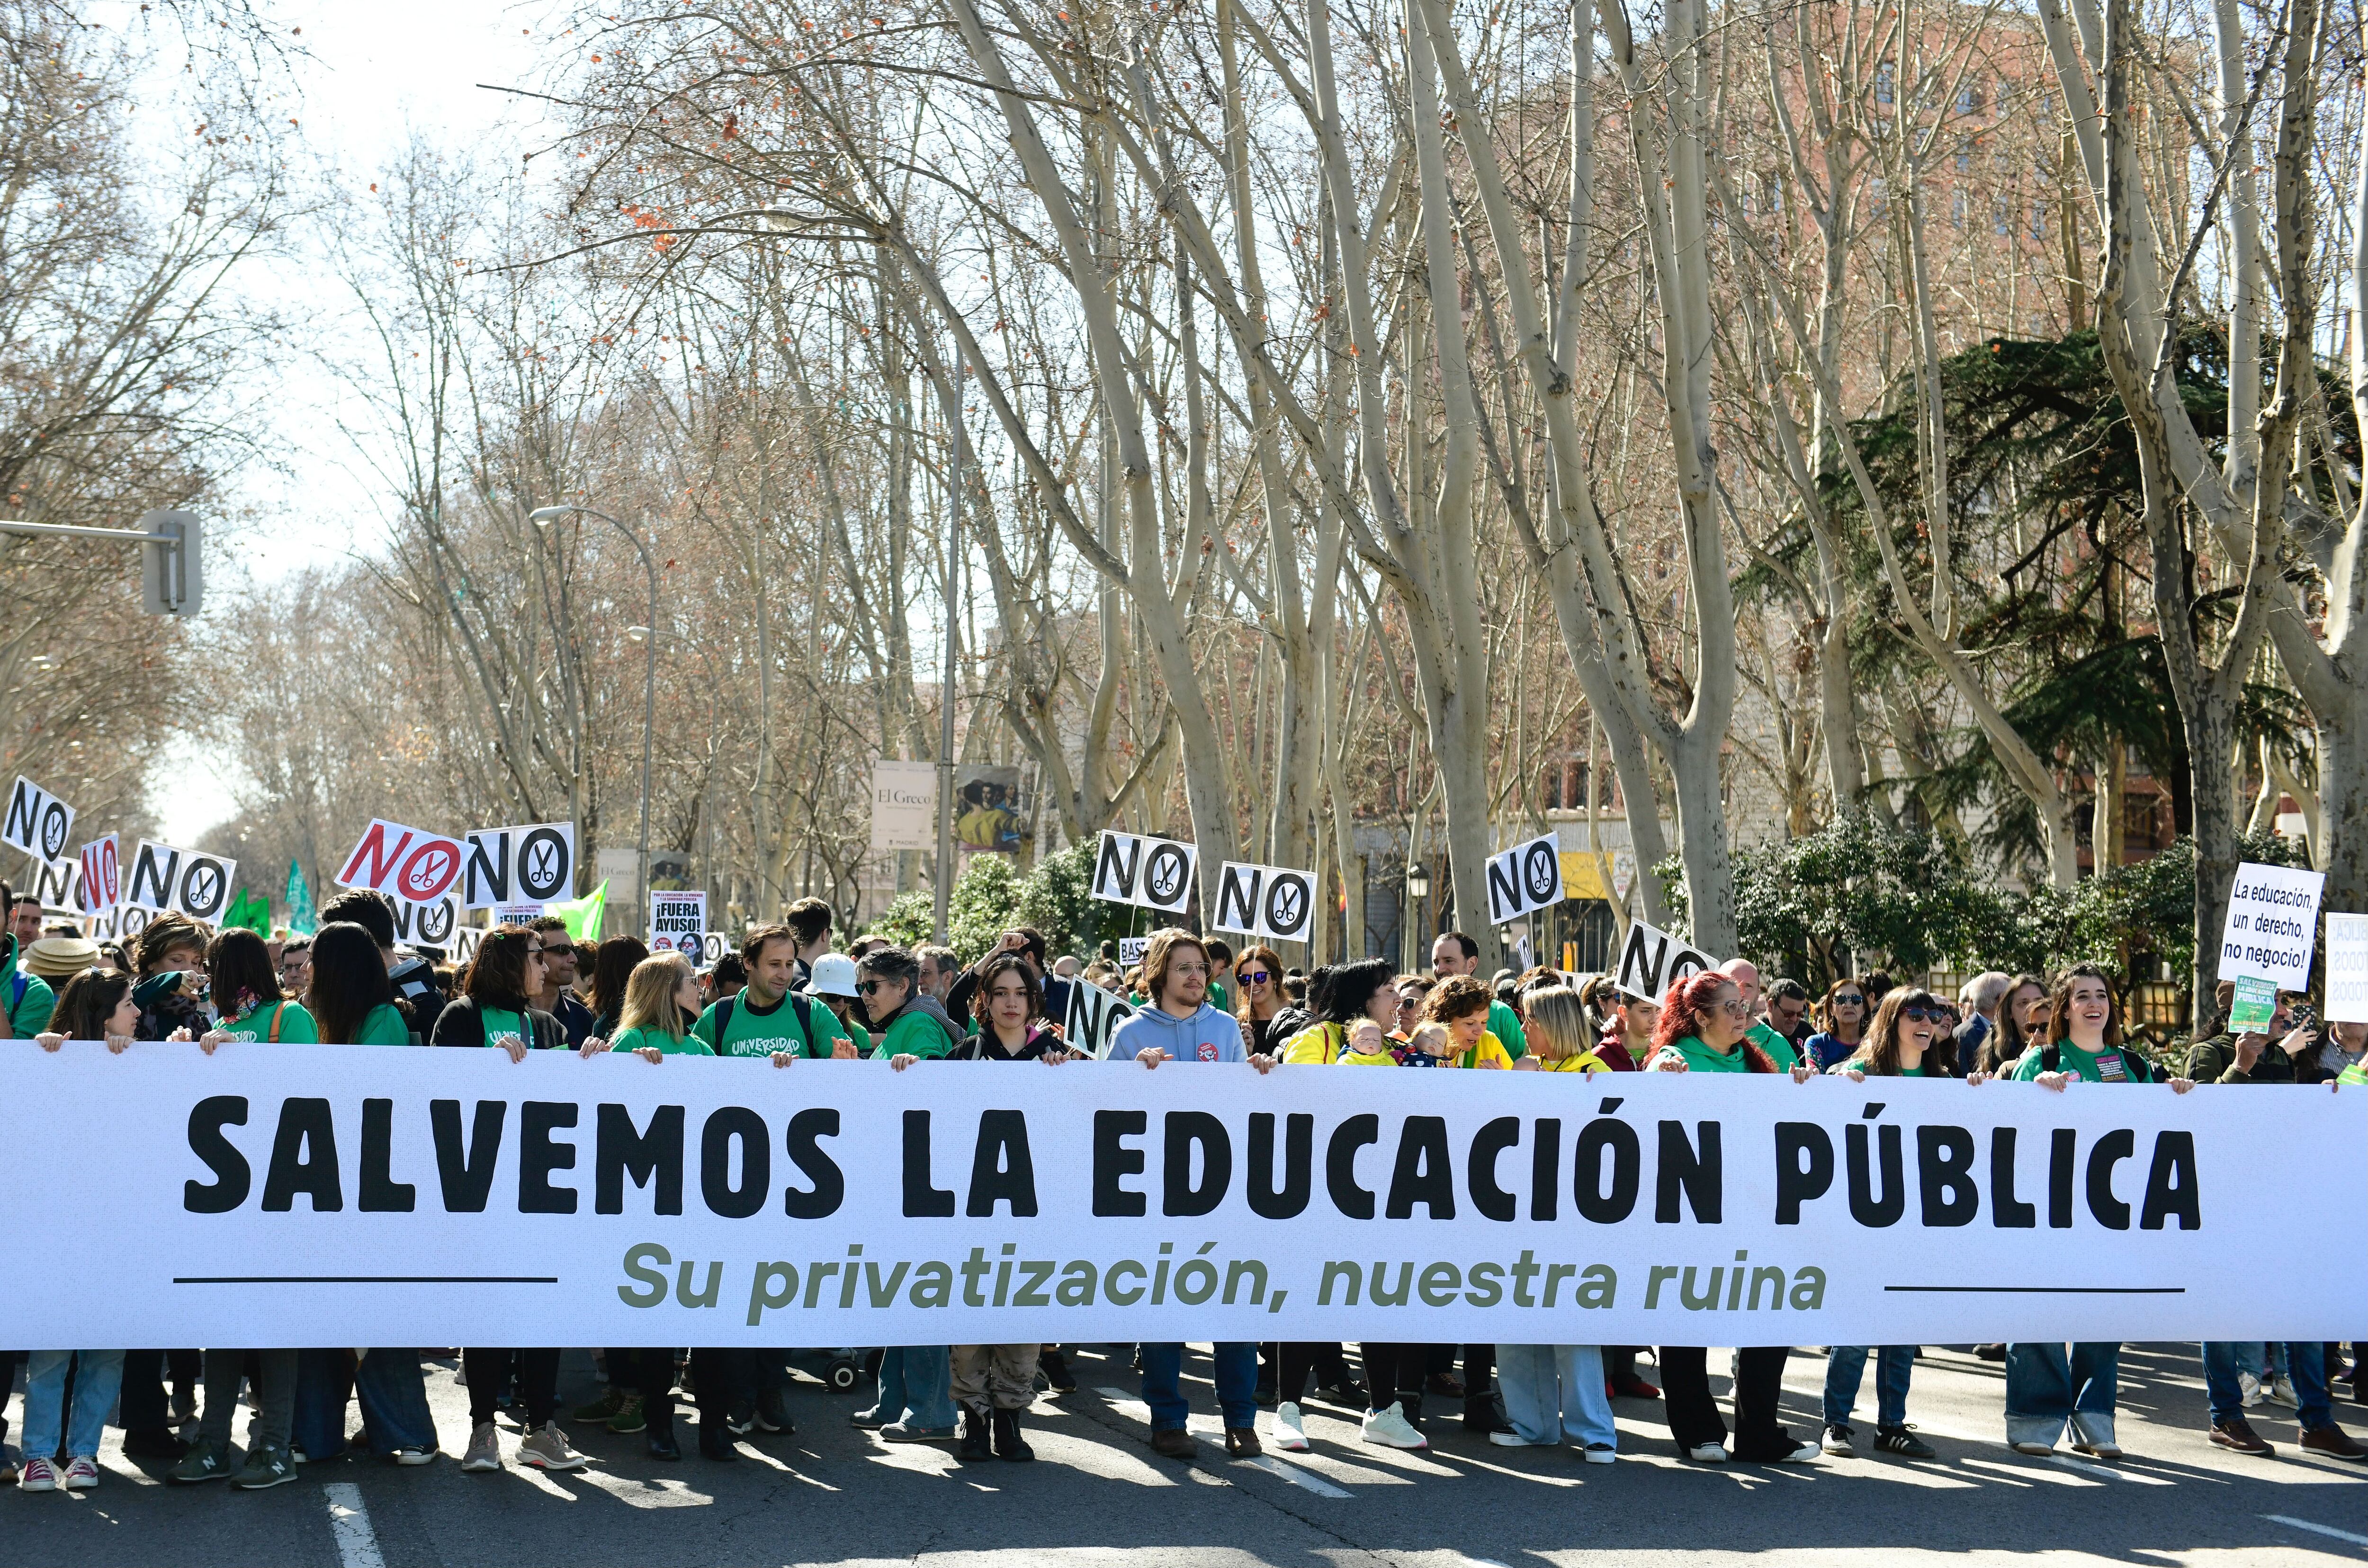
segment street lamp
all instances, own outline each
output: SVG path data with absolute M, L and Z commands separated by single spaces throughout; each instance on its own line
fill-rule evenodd
M 1413 969 L 1421 967 L 1420 949 L 1424 938 L 1418 919 L 1418 913 L 1430 890 L 1430 876 L 1428 868 L 1418 859 L 1408 860 L 1405 868 L 1404 881 L 1407 905 L 1404 926 L 1408 968 Z
M 638 639 L 647 648 L 636 894 L 645 904 L 649 886 L 651 782 L 656 657 L 656 640 L 644 626 Z M 650 626 L 656 625 L 659 605 L 657 574 L 653 553 L 630 526 L 614 517 L 582 505 L 567 504 L 533 509 L 528 520 L 541 529 L 572 514 L 593 516 L 611 524 L 633 545 L 647 572 L 650 601 Z
M 1406 869 L 1405 877 L 1406 891 L 1409 898 L 1418 902 L 1427 898 L 1430 890 L 1430 878 L 1429 870 L 1419 860 L 1409 862 Z

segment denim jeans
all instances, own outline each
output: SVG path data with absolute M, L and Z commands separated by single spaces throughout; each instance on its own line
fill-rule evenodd
M 125 1353 L 119 1350 L 38 1351 L 29 1352 L 22 1427 L 23 1451 L 28 1458 L 51 1458 L 59 1449 L 63 1420 L 68 1458 L 97 1457 L 108 1416 L 115 1403 L 120 1387 Z M 69 1421 L 63 1406 L 69 1367 L 75 1369 L 73 1407 Z
M 2066 1346 L 2055 1342 L 2014 1342 L 2007 1345 L 2006 1417 L 2009 1442 L 2039 1442 L 2052 1446 L 2062 1436 L 2068 1419 L 2080 1439 L 2093 1444 L 2113 1442 L 2120 1343 L 2083 1342 Z
M 438 1442 L 416 1348 L 376 1348 L 365 1350 L 358 1366 L 348 1366 L 349 1352 L 341 1348 L 299 1350 L 291 1442 L 313 1461 L 337 1457 L 347 1448 L 346 1412 L 349 1397 L 359 1397 L 366 1442 L 370 1451 L 385 1458 L 404 1448 L 433 1451 Z
M 1214 1385 L 1224 1425 L 1230 1428 L 1254 1428 L 1256 1417 L 1257 1346 L 1253 1342 L 1220 1342 L 1212 1346 Z M 1141 1344 L 1142 1384 L 1154 1431 L 1184 1429 L 1190 1406 L 1179 1389 L 1183 1346 L 1182 1343 Z
M 1600 1347 L 1593 1346 L 1499 1345 L 1496 1346 L 1495 1379 L 1503 1395 L 1507 1418 L 1516 1434 L 1531 1444 L 1549 1447 L 1567 1438 L 1583 1446 L 1606 1443 L 1617 1448 L 1617 1431 L 1604 1380 Z
M 955 1412 L 951 1391 L 951 1352 L 949 1346 L 891 1346 L 885 1350 L 878 1376 L 879 1396 L 876 1411 L 882 1424 L 892 1424 L 909 1414 L 910 1425 L 928 1429 L 950 1428 L 955 1425 Z
M 1829 1425 L 1848 1425 L 1861 1385 L 1864 1367 L 1870 1354 L 1869 1346 L 1831 1346 L 1823 1398 L 1824 1421 Z M 1917 1347 L 1913 1346 L 1886 1346 L 1874 1350 L 1877 1359 L 1876 1393 L 1878 1428 L 1897 1428 L 1906 1425 L 1906 1403 Z

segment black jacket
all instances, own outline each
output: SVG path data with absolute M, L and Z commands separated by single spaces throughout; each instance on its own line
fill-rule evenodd
M 484 1016 L 476 1000 L 465 996 L 453 999 L 437 1019 L 430 1043 L 436 1046 L 484 1047 L 494 1043 L 486 1038 Z M 531 1050 L 565 1049 L 569 1045 L 563 1026 L 550 1014 L 537 1009 L 522 1009 L 531 1038 L 528 1042 Z

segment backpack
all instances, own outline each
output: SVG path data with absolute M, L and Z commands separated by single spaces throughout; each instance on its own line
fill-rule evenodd
M 810 1000 L 804 994 L 793 991 L 786 994 L 786 998 L 792 1006 L 799 1024 L 806 1056 L 813 1060 L 814 1051 Z M 715 1047 L 720 1052 L 728 1036 L 729 1025 L 739 998 L 736 994 L 717 1004 L 715 1029 Z
M 2156 1081 L 2152 1064 L 2127 1046 L 2113 1047 L 2119 1053 L 2131 1075 L 2129 1082 L 2146 1085 Z M 2051 1043 L 2042 1049 L 2040 1058 L 2042 1071 L 2051 1073 L 2061 1072 L 2061 1051 L 2058 1044 Z

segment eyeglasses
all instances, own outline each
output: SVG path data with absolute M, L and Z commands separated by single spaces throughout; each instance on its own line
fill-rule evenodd
M 1270 971 L 1242 971 L 1237 977 L 1244 984 L 1262 984 L 1269 983 L 1272 977 Z
M 1916 1004 L 1901 1007 L 1898 1017 L 1907 1021 L 1939 1023 L 1943 1021 L 1950 1016 L 1941 1009 L 1930 1009 Z
M 1749 1005 L 1737 996 L 1717 1004 L 1718 1008 L 1731 1017 L 1745 1018 L 1750 1016 Z

